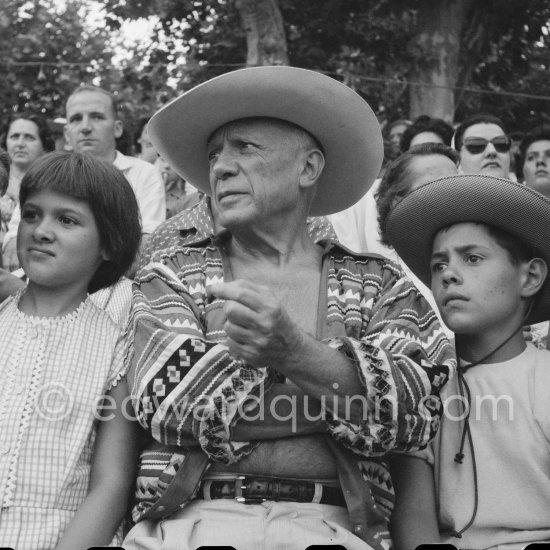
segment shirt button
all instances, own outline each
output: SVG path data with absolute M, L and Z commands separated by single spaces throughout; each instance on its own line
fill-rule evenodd
M 356 524 L 353 529 L 354 533 L 361 533 L 363 529 L 361 525 L 357 524 Z
M 32 327 L 29 332 L 30 336 L 30 338 L 34 339 L 38 338 L 39 334 L 39 332 L 37 328 L 36 327 Z
M 7 455 L 10 451 L 10 446 L 7 444 L 6 444 L 0 447 L 0 454 L 5 455 Z
M 25 388 L 23 384 L 16 384 L 14 388 L 14 393 L 17 395 L 21 395 L 24 391 Z
M 165 510 L 165 506 L 161 505 L 160 506 L 159 505 L 157 509 L 159 512 L 163 512 Z

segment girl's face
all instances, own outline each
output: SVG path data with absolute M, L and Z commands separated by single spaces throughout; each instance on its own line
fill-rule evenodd
M 28 168 L 34 161 L 45 153 L 39 133 L 39 128 L 35 123 L 29 120 L 22 119 L 18 119 L 11 124 L 6 138 L 6 147 L 12 163 L 22 168 Z
M 85 292 L 91 279 L 102 261 L 107 259 L 101 241 L 95 218 L 87 203 L 64 194 L 48 190 L 41 190 L 31 194 L 22 206 L 22 217 L 17 236 L 17 249 L 20 262 L 31 283 L 51 289 L 68 289 Z

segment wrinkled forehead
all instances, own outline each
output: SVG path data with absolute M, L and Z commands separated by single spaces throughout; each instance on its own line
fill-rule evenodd
M 293 128 L 298 129 L 299 127 L 293 124 L 280 119 L 268 117 L 249 117 L 234 120 L 222 125 L 212 132 L 207 141 L 209 143 L 215 139 L 223 138 L 235 131 L 243 130 L 268 129 L 266 130 L 279 129 L 285 129 L 292 131 Z
M 231 121 L 217 128 L 209 137 L 207 141 L 207 146 L 209 146 L 214 142 L 220 142 L 235 133 L 244 131 L 249 132 L 261 132 L 273 136 L 289 139 L 294 138 L 300 140 L 312 140 L 315 147 L 322 148 L 315 137 L 302 127 L 290 122 L 281 119 L 268 117 L 249 117 Z
M 103 112 L 112 115 L 113 118 L 116 118 L 116 109 L 111 97 L 106 93 L 100 91 L 90 90 L 75 91 L 68 99 L 66 105 L 67 115 L 77 112 Z
M 39 132 L 39 129 L 37 124 L 31 120 L 22 118 L 18 118 L 11 122 L 8 133 L 24 132 L 38 136 Z

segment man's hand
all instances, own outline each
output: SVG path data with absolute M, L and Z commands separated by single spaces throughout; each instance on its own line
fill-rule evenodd
M 257 367 L 271 366 L 277 369 L 277 362 L 288 361 L 300 347 L 304 337 L 301 329 L 290 318 L 271 290 L 267 287 L 243 280 L 237 280 L 232 282 L 215 284 L 208 287 L 207 292 L 211 295 L 226 301 L 224 307 L 226 318 L 224 329 L 228 337 L 227 344 L 230 354 L 235 358 Z
M 364 422 L 363 401 L 356 399 L 348 403 L 345 396 L 357 396 L 363 387 L 355 366 L 344 354 L 319 341 L 304 331 L 291 319 L 278 299 L 269 288 L 243 280 L 207 286 L 208 295 L 225 300 L 224 309 L 227 319 L 223 327 L 228 337 L 226 342 L 231 356 L 255 367 L 270 367 L 282 374 L 299 387 L 306 395 L 319 400 L 330 400 L 329 408 L 337 409 L 340 417 L 356 424 Z M 338 403 L 333 406 L 335 395 L 339 396 Z
M 8 270 L 13 271 L 19 268 L 20 264 L 17 255 L 17 247 L 16 243 L 17 239 L 13 238 L 6 245 L 5 249 L 2 253 L 2 259 L 3 267 Z

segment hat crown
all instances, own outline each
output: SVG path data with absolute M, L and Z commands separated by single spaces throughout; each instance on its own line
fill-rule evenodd
M 310 215 L 323 215 L 343 210 L 358 201 L 367 191 L 378 175 L 383 159 L 383 142 L 379 123 L 372 109 L 355 91 L 335 79 L 315 71 L 287 66 L 261 66 L 229 72 L 202 83 L 172 101 L 153 115 L 149 123 L 149 135 L 154 146 L 180 176 L 205 193 L 210 194 L 209 169 L 206 148 L 208 138 L 216 129 L 229 122 L 243 118 L 260 117 L 277 118 L 294 124 L 306 130 L 317 139 L 325 152 L 325 168 L 317 183 L 318 188 L 310 210 Z

